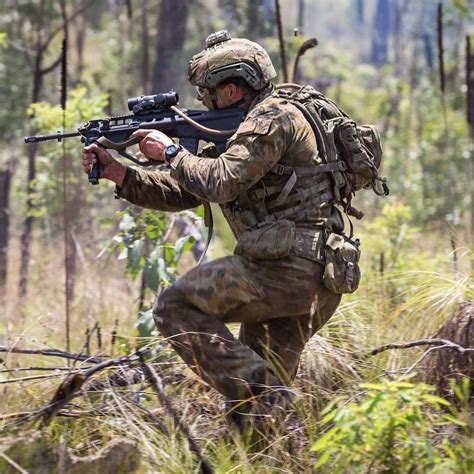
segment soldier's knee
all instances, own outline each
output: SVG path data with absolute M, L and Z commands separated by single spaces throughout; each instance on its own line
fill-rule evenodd
M 172 285 L 162 291 L 156 298 L 153 308 L 153 315 L 155 323 L 161 333 L 165 333 L 169 332 L 171 321 L 171 315 L 173 312 L 173 308 L 179 300 L 178 290 Z

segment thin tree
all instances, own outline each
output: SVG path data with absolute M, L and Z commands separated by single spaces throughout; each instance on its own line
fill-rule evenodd
M 156 47 L 156 59 L 154 67 L 153 82 L 153 92 L 160 92 L 168 91 L 172 89 L 177 90 L 183 80 L 183 49 L 186 36 L 186 26 L 189 8 L 189 2 L 186 0 L 162 0 L 160 6 L 158 22 L 158 41 Z
M 466 39 L 466 74 L 467 96 L 467 120 L 469 125 L 470 139 L 470 178 L 471 224 L 471 235 L 474 235 L 474 49 L 471 42 L 471 37 L 467 36 Z
M 378 0 L 377 3 L 373 26 L 372 37 L 372 41 L 371 60 L 372 64 L 380 66 L 388 63 L 388 49 L 389 37 L 391 26 L 391 17 L 390 0 Z
M 45 76 L 52 72 L 60 65 L 62 56 L 61 52 L 50 64 L 45 65 L 47 53 L 53 40 L 63 31 L 63 21 L 55 27 L 51 18 L 51 9 L 46 7 L 50 4 L 44 0 L 40 0 L 36 13 L 31 19 L 34 23 L 32 40 L 23 46 L 25 51 L 34 51 L 33 60 L 26 56 L 28 62 L 31 69 L 32 76 L 31 103 L 37 103 L 41 97 Z M 36 174 L 36 164 L 37 144 L 33 143 L 28 148 L 27 194 L 26 207 L 26 216 L 21 237 L 21 256 L 19 282 L 19 295 L 21 299 L 27 294 L 27 280 L 29 265 L 31 240 L 34 217 L 33 213 L 35 206 L 34 201 Z M 67 18 L 69 23 L 92 4 L 92 0 L 85 5 L 80 7 Z

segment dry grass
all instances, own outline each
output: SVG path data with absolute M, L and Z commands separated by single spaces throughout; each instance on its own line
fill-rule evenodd
M 358 383 L 377 380 L 388 373 L 395 374 L 415 361 L 423 349 L 392 351 L 373 357 L 366 356 L 369 349 L 382 343 L 420 338 L 431 335 L 451 313 L 461 299 L 473 299 L 471 275 L 452 273 L 449 262 L 437 272 L 420 270 L 385 274 L 382 279 L 375 271 L 367 271 L 363 285 L 356 294 L 345 298 L 337 313 L 321 332 L 312 339 L 305 350 L 295 385 L 297 400 L 295 417 L 261 449 L 249 449 L 244 440 L 230 430 L 225 423 L 222 398 L 203 384 L 177 359 L 172 359 L 172 377 L 165 379 L 166 393 L 217 473 L 243 473 L 311 472 L 316 458 L 309 448 L 319 436 L 319 415 L 326 403 L 341 394 L 358 399 Z M 109 441 L 117 437 L 126 437 L 137 442 L 143 459 L 141 472 L 187 473 L 196 471 L 196 459 L 187 441 L 147 384 L 143 383 L 120 389 L 110 387 L 98 393 L 84 393 L 65 408 L 71 417 L 58 416 L 47 429 L 51 443 L 64 439 L 76 455 L 95 453 Z M 84 344 L 86 328 L 98 321 L 101 327 L 102 347 L 99 351 L 96 335 L 91 339 L 91 352 L 114 353 L 146 343 L 154 344 L 156 340 L 137 340 L 132 329 L 136 315 L 138 288 L 123 276 L 123 266 L 115 260 L 95 260 L 93 251 L 89 249 L 78 274 L 75 298 L 72 305 L 71 349 L 78 352 Z M 39 348 L 64 347 L 64 314 L 62 256 L 56 252 L 43 252 L 34 248 L 35 260 L 31 270 L 29 298 L 21 303 L 15 297 L 18 254 L 13 256 L 1 330 L 1 344 L 8 343 L 18 347 Z M 5 414 L 40 408 L 52 398 L 61 376 L 0 385 L 0 413 Z M 9 354 L 3 357 L 5 367 L 67 367 L 63 360 L 43 357 Z M 44 373 L 39 371 L 0 374 L 0 380 Z M 117 343 L 112 349 L 111 338 L 116 319 L 122 348 Z M 168 434 L 164 434 L 150 413 L 166 426 Z M 396 300 L 388 301 L 387 296 L 397 288 Z M 462 257 L 463 269 L 471 256 L 465 253 Z M 8 432 L 16 429 L 9 419 Z M 77 363 L 75 367 L 80 368 L 86 363 Z M 170 359 L 167 351 L 162 357 Z

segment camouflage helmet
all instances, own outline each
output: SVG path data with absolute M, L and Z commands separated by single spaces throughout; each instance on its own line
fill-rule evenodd
M 232 38 L 226 30 L 222 30 L 207 36 L 206 41 L 206 49 L 199 53 L 194 55 L 189 65 L 188 78 L 192 85 L 213 89 L 224 80 L 232 78 L 240 78 L 246 81 L 255 90 L 263 89 L 269 81 L 276 77 L 276 72 L 268 53 L 259 44 L 243 38 Z

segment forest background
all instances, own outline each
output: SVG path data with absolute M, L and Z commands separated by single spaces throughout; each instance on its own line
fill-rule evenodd
M 472 453 L 472 419 L 468 405 L 474 389 L 461 377 L 462 367 L 473 369 L 473 356 L 419 346 L 368 357 L 364 354 L 380 344 L 425 339 L 456 328 L 449 339 L 463 346 L 473 346 L 472 313 L 472 232 L 474 228 L 474 0 L 307 0 L 275 2 L 271 0 L 77 0 L 5 0 L 0 7 L 0 344 L 7 351 L 0 374 L 1 412 L 6 435 L 35 425 L 24 411 L 43 406 L 53 395 L 67 366 L 40 356 L 14 353 L 13 349 L 59 349 L 110 357 L 128 354 L 141 347 L 151 347 L 150 364 L 168 364 L 167 396 L 173 401 L 210 465 L 223 472 L 267 472 L 323 469 L 390 469 L 406 473 L 415 462 L 420 472 L 445 468 L 464 473 Z M 294 432 L 297 448 L 284 433 L 266 450 L 252 454 L 234 440 L 219 439 L 225 430 L 219 397 L 198 382 L 155 333 L 150 311 L 154 295 L 195 262 L 194 252 L 206 235 L 199 210 L 176 216 L 142 210 L 116 199 L 110 182 L 91 187 L 80 167 L 80 140 L 25 146 L 23 136 L 72 129 L 88 119 L 125 114 L 128 97 L 178 90 L 182 107 L 201 108 L 186 77 L 188 59 L 203 48 L 206 35 L 221 28 L 259 42 L 269 51 L 279 74 L 277 82 L 293 81 L 313 85 L 334 100 L 358 122 L 377 125 L 384 145 L 383 173 L 392 191 L 385 200 L 363 191 L 354 204 L 365 212 L 364 220 L 355 223 L 357 236 L 361 238 L 363 279 L 359 290 L 346 298 L 329 324 L 309 343 L 296 384 L 300 411 L 306 414 L 304 428 Z M 79 420 L 59 416 L 46 424 L 47 443 L 66 442 L 72 456 L 95 453 L 120 435 L 138 444 L 152 471 L 191 472 L 197 451 L 173 418 L 167 421 L 176 431 L 176 437 L 164 435 L 145 412 L 159 403 L 142 381 L 137 397 L 145 411 L 137 412 L 126 391 L 108 386 L 97 400 L 85 391 L 75 406 Z M 213 209 L 217 222 L 210 257 L 231 255 L 235 242 L 217 207 Z M 300 58 L 295 75 L 293 68 L 298 49 L 312 36 L 319 41 Z M 281 9 L 286 69 L 278 36 L 277 3 Z M 453 383 L 447 381 L 455 374 L 441 365 L 455 359 L 461 368 Z M 378 418 L 366 423 L 377 404 Z M 408 412 L 406 420 L 399 413 L 400 405 Z M 67 65 L 62 61 L 65 37 Z M 87 366 L 76 361 L 74 371 Z

